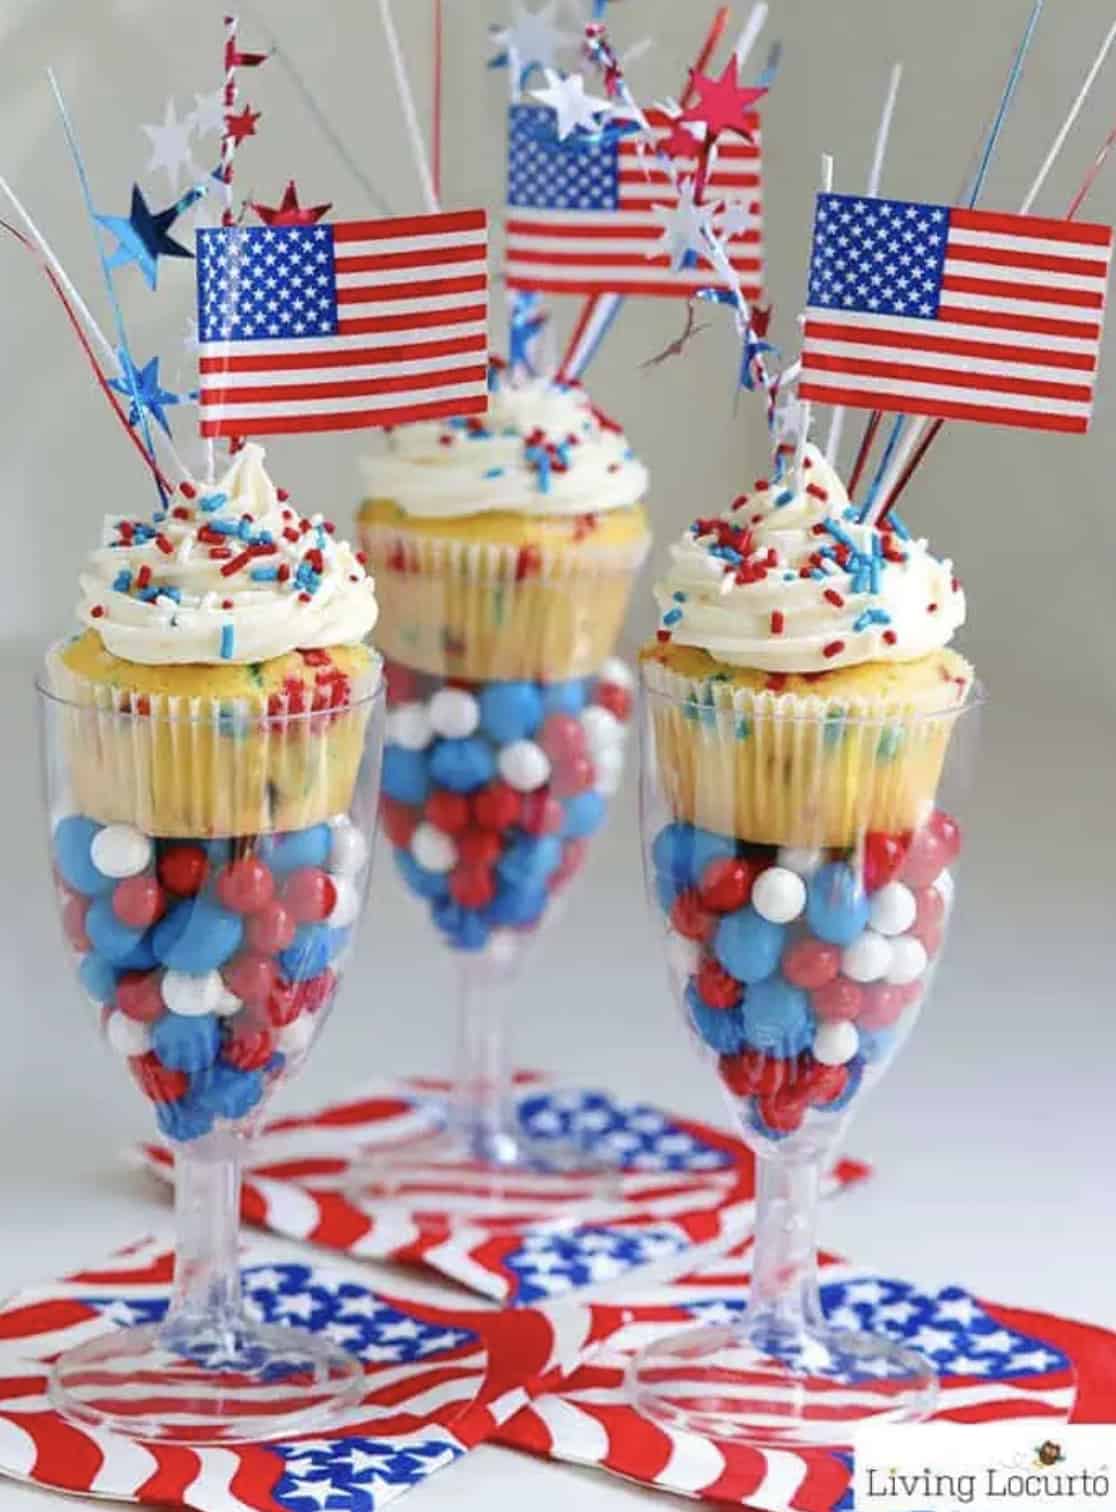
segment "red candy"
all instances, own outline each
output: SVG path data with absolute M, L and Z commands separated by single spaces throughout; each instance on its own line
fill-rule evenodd
M 857 1019 L 862 1010 L 864 1001 L 864 990 L 860 984 L 843 977 L 838 977 L 813 991 L 812 998 L 814 1009 L 819 1019 L 826 1021 Z
M 720 1062 L 720 1070 L 722 1078 L 728 1087 L 739 1096 L 754 1094 L 771 1095 L 779 1091 L 788 1079 L 792 1063 L 754 1050 L 748 1050 L 737 1055 L 723 1057 Z
M 524 796 L 519 824 L 530 835 L 541 836 L 557 834 L 562 828 L 565 820 L 564 811 L 560 802 L 544 789 Z
M 699 885 L 699 896 L 703 907 L 714 913 L 731 913 L 748 903 L 756 870 L 746 860 L 739 858 L 717 858 L 707 864 L 702 873 Z
M 712 958 L 707 958 L 701 963 L 696 980 L 697 990 L 704 1003 L 714 1009 L 731 1009 L 736 1007 L 743 998 L 743 986 Z
M 929 958 L 933 958 L 940 952 L 943 940 L 943 928 L 938 924 L 928 921 L 919 925 L 917 921 L 911 933 L 923 944 Z
M 915 932 L 928 928 L 940 930 L 943 926 L 946 909 L 944 896 L 934 887 L 919 889 L 915 892 L 916 907 Z
M 902 874 L 902 880 L 915 889 L 929 887 L 946 867 L 956 860 L 961 848 L 961 837 L 959 828 L 953 819 L 941 811 L 935 811 L 925 827 L 915 832 Z
M 270 1028 L 248 1015 L 241 1015 L 234 1023 L 231 1037 L 222 1048 L 221 1059 L 239 1070 L 246 1071 L 261 1069 L 271 1059 L 275 1049 L 275 1038 Z
M 837 977 L 840 969 L 841 953 L 839 948 L 812 937 L 804 937 L 795 942 L 785 953 L 782 960 L 782 973 L 791 984 L 802 989 L 814 991 L 825 986 Z
M 269 903 L 274 896 L 275 886 L 271 872 L 263 861 L 253 856 L 245 856 L 226 865 L 219 874 L 216 885 L 218 897 L 223 906 L 236 913 L 248 915 L 256 913 Z
M 299 1017 L 303 1010 L 304 1004 L 294 985 L 280 980 L 266 1003 L 267 1018 L 274 1027 L 283 1027 L 291 1023 Z
M 209 867 L 208 859 L 204 850 L 199 846 L 177 844 L 168 848 L 159 859 L 157 871 L 160 880 L 170 892 L 183 897 L 197 895 L 205 881 Z
M 426 820 L 436 828 L 448 834 L 456 834 L 466 829 L 470 818 L 470 804 L 466 795 L 440 790 L 433 793 L 427 801 L 424 812 Z
M 337 976 L 330 968 L 326 968 L 321 974 L 295 985 L 294 998 L 298 1010 L 313 1014 L 318 1012 L 330 1001 L 336 990 L 337 984 Z
M 962 846 L 962 839 L 960 827 L 952 817 L 943 811 L 935 810 L 929 822 L 929 827 L 937 839 L 944 847 L 947 853 L 946 865 L 952 864 L 960 854 Z
M 600 683 L 595 691 L 594 702 L 608 710 L 622 723 L 626 723 L 630 718 L 632 709 L 632 698 L 630 692 L 619 684 L 611 683 Z
M 393 846 L 398 849 L 408 849 L 419 820 L 418 811 L 390 797 L 383 796 L 380 803 L 382 827 L 385 835 Z
M 451 875 L 449 882 L 451 897 L 462 907 L 469 909 L 480 909 L 485 907 L 495 898 L 496 886 L 491 870 L 483 866 L 459 865 Z
M 459 861 L 463 864 L 472 867 L 487 867 L 493 865 L 500 857 L 503 848 L 500 836 L 492 830 L 473 828 L 466 831 L 457 838 L 457 848 Z
M 387 703 L 391 705 L 416 701 L 420 695 L 419 677 L 410 669 L 400 664 L 390 662 L 385 664 L 384 672 L 387 692 Z
M 275 899 L 248 920 L 246 935 L 250 950 L 266 955 L 273 955 L 286 948 L 293 942 L 296 931 L 295 920 L 281 901 Z
M 874 831 L 866 836 L 864 862 L 864 883 L 866 891 L 870 893 L 878 890 L 896 877 L 903 865 L 911 839 L 910 835 L 895 835 Z
M 710 915 L 702 906 L 697 893 L 691 889 L 678 895 L 671 908 L 670 917 L 672 926 L 676 932 L 691 940 L 704 941 L 709 934 L 712 922 Z
M 138 1022 L 152 1023 L 162 1018 L 166 1011 L 160 988 L 160 978 L 156 972 L 130 972 L 123 975 L 116 984 L 116 1005 L 124 1015 Z
M 121 921 L 133 929 L 147 929 L 163 916 L 166 908 L 166 896 L 156 877 L 148 875 L 139 875 L 122 880 L 114 887 L 112 902 L 114 912 Z
M 280 980 L 278 966 L 270 955 L 248 953 L 237 956 L 223 971 L 223 978 L 228 989 L 241 1001 L 248 1004 L 265 1004 Z
M 551 892 L 563 886 L 580 870 L 588 853 L 589 843 L 587 838 L 582 837 L 570 840 L 564 843 L 561 862 L 548 880 L 548 887 Z
M 587 755 L 583 754 L 568 758 L 553 769 L 549 790 L 558 798 L 569 798 L 586 791 L 593 786 L 596 774 L 592 759 Z
M 295 870 L 287 878 L 282 891 L 282 901 L 292 918 L 299 924 L 318 922 L 325 920 L 336 906 L 337 890 L 334 880 L 327 872 L 315 867 L 303 867 Z
M 798 1086 L 785 1088 L 769 1096 L 760 1097 L 759 1114 L 765 1125 L 774 1132 L 787 1134 L 795 1131 L 801 1126 L 808 1104 L 808 1099 L 802 1095 L 802 1090 Z
M 846 1091 L 849 1073 L 846 1065 L 829 1066 L 815 1061 L 811 1058 L 805 1058 L 799 1066 L 800 1087 L 807 1093 L 810 1103 L 823 1106 L 836 1100 Z
M 167 1069 L 152 1052 L 142 1056 L 129 1058 L 129 1066 L 143 1093 L 152 1101 L 158 1103 L 174 1102 L 184 1097 L 190 1086 L 189 1076 L 185 1072 Z
M 521 796 L 504 782 L 496 782 L 477 792 L 472 801 L 473 815 L 476 822 L 483 830 L 502 831 L 517 823 L 521 806 Z
M 906 988 L 876 981 L 862 988 L 863 1005 L 857 1017 L 858 1024 L 861 1028 L 873 1031 L 889 1027 L 898 1020 L 908 1003 Z
M 91 943 L 85 929 L 85 921 L 91 900 L 78 895 L 72 895 L 67 899 L 62 912 L 62 919 L 64 931 L 69 942 L 75 950 L 83 953 L 91 949 Z
M 560 764 L 568 760 L 585 754 L 587 749 L 585 730 L 580 720 L 571 715 L 555 713 L 545 721 L 537 741 L 554 765 Z

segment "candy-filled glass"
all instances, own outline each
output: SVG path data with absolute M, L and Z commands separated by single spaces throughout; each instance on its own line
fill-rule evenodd
M 642 815 L 649 894 L 655 925 L 667 947 L 673 985 L 694 1042 L 716 1071 L 741 1132 L 758 1157 L 758 1209 L 749 1304 L 738 1321 L 685 1332 L 650 1347 L 631 1366 L 628 1390 L 642 1412 L 709 1437 L 775 1445 L 844 1445 L 864 1419 L 917 1420 L 932 1409 L 937 1390 L 935 1369 L 922 1355 L 883 1336 L 829 1324 L 822 1312 L 817 1281 L 815 1224 L 819 1179 L 861 1094 L 876 1083 L 910 1032 L 927 998 L 954 902 L 954 876 L 962 842 L 957 816 L 968 789 L 981 699 L 977 690 L 950 685 L 939 709 L 899 710 L 739 692 L 714 680 L 699 687 L 649 667 L 643 727 Z
M 379 668 L 371 668 L 367 686 L 307 712 L 149 697 L 101 687 L 59 697 L 56 677 L 39 685 L 51 851 L 64 930 L 101 1033 L 147 1099 L 175 1154 L 177 1243 L 173 1291 L 164 1316 L 98 1336 L 60 1356 L 51 1371 L 50 1399 L 70 1417 L 138 1437 L 183 1442 L 237 1442 L 303 1431 L 360 1398 L 360 1363 L 333 1344 L 288 1327 L 260 1324 L 246 1307 L 239 1288 L 238 1245 L 241 1155 L 272 1092 L 298 1070 L 330 1011 L 364 907 L 376 826 L 383 720 Z

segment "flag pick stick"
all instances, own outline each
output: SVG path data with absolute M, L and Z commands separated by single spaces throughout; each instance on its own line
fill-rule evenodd
M 434 9 L 433 24 L 433 47 L 434 53 L 433 74 L 432 125 L 432 176 L 435 199 L 441 204 L 442 198 L 444 67 L 444 24 L 445 20 L 443 0 L 433 0 Z
M 870 414 L 866 428 L 862 438 L 848 483 L 848 494 L 850 498 L 854 497 L 868 460 L 875 437 L 882 419 L 882 411 L 876 410 Z
M 1073 220 L 1091 191 L 1109 154 L 1116 143 L 1116 127 L 1114 127 L 1103 143 L 1080 188 L 1071 203 L 1067 212 L 1066 220 Z
M 737 63 L 738 73 L 742 75 L 748 59 L 768 18 L 769 6 L 762 0 L 757 0 L 736 42 L 733 54 Z
M 806 447 L 809 439 L 809 433 L 812 417 L 812 404 L 808 401 L 801 404 L 799 418 L 799 431 L 796 441 L 794 461 L 794 475 L 801 478 L 803 471 Z M 832 192 L 835 176 L 835 160 L 833 154 L 823 153 L 821 159 L 821 186 L 824 193 Z
M 860 513 L 860 519 L 875 523 L 874 509 L 881 492 L 884 480 L 907 422 L 907 415 L 899 414 L 894 417 L 893 425 L 868 493 L 865 504 Z
M 877 523 L 882 522 L 895 507 L 925 455 L 945 423 L 944 418 L 936 418 L 920 441 L 919 436 L 925 427 L 924 420 L 912 435 L 917 447 L 912 446 L 913 453 L 903 468 L 894 487 L 888 493 L 885 504 L 880 512 Z
M 1064 145 L 1116 39 L 1116 22 L 1113 22 L 1085 78 L 1080 90 L 1059 130 L 1043 163 L 1021 206 L 1020 214 L 1027 214 L 1031 209 Z
M 988 135 L 974 181 L 969 200 L 969 209 L 974 208 L 981 193 L 1009 110 L 1021 77 L 1026 56 L 1031 44 L 1044 4 L 1044 0 L 1034 0 L 1031 13 L 1012 64 L 1001 100 Z
M 384 34 L 390 57 L 413 159 L 419 178 L 426 207 L 430 213 L 437 213 L 440 207 L 427 151 L 407 70 L 389 0 L 379 0 L 379 8 Z

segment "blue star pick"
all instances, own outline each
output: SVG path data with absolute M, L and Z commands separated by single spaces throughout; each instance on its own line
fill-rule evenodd
M 164 408 L 182 403 L 180 396 L 161 387 L 159 380 L 159 359 L 156 355 L 141 369 L 136 368 L 130 355 L 124 350 L 118 354 L 124 376 L 109 380 L 109 387 L 132 401 L 127 419 L 132 427 L 139 423 L 141 409 L 151 414 L 169 438 L 171 434 Z
M 509 334 L 509 365 L 513 370 L 522 369 L 534 377 L 536 370 L 533 359 L 535 343 L 548 323 L 549 315 L 541 308 L 540 297 L 536 292 L 525 293 L 521 292 L 516 295 L 511 314 Z
M 174 205 L 165 210 L 153 213 L 149 208 L 139 187 L 133 186 L 130 217 L 96 215 L 95 220 L 116 238 L 118 247 L 107 259 L 107 266 L 112 269 L 135 261 L 152 290 L 157 286 L 157 264 L 160 256 L 192 258 L 194 254 L 167 234 L 178 217 L 201 195 L 201 190 L 192 190 Z

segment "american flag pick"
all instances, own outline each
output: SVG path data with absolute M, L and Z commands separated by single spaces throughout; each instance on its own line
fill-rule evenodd
M 202 436 L 246 436 L 367 428 L 484 412 L 487 406 L 487 219 L 480 210 L 385 220 L 208 228 L 198 232 L 199 411 Z
M 462 1165 L 438 1160 L 435 1146 L 423 1147 L 445 1124 L 446 1088 L 435 1083 L 378 1083 L 347 1101 L 269 1124 L 257 1137 L 245 1176 L 243 1216 L 280 1235 L 325 1246 L 352 1256 L 422 1266 L 506 1306 L 523 1307 L 567 1296 L 685 1253 L 691 1247 L 749 1233 L 754 1215 L 754 1162 L 748 1147 L 723 1131 L 596 1091 L 522 1079 L 519 1118 L 535 1140 L 572 1139 L 621 1165 L 620 1189 L 614 1201 L 594 1201 L 594 1186 L 576 1175 L 531 1175 L 493 1195 Z M 391 1198 L 381 1203 L 357 1193 L 363 1160 L 406 1139 L 418 1142 L 412 1162 L 394 1168 Z M 145 1166 L 166 1181 L 172 1174 L 174 1159 L 166 1145 L 150 1145 L 139 1152 Z M 829 1191 L 866 1176 L 868 1168 L 846 1159 L 827 1178 Z
M 642 1288 L 637 1279 L 615 1306 L 594 1302 L 591 1336 L 604 1342 L 575 1370 L 540 1384 L 530 1403 L 497 1433 L 498 1442 L 544 1456 L 586 1465 L 666 1491 L 723 1504 L 740 1504 L 773 1512 L 841 1512 L 851 1506 L 852 1456 L 825 1450 L 757 1449 L 743 1444 L 715 1443 L 643 1418 L 627 1405 L 624 1377 L 631 1356 L 654 1340 L 688 1326 L 731 1322 L 746 1306 L 747 1245 L 683 1278 Z M 1061 1421 L 1108 1422 L 1116 1399 L 1116 1336 L 1088 1325 L 981 1301 L 960 1286 L 922 1287 L 829 1259 L 822 1271 L 822 1301 L 830 1320 L 839 1325 L 875 1329 L 924 1351 L 937 1364 L 943 1382 L 937 1419 L 961 1423 L 1031 1419 L 1040 1438 Z
M 663 164 L 635 137 L 604 133 L 599 140 L 577 135 L 561 142 L 553 110 L 517 103 L 509 108 L 506 273 L 510 288 L 562 294 L 613 294 L 683 298 L 723 281 L 705 257 L 691 256 L 678 268 L 664 243 L 665 214 L 679 210 L 679 197 Z M 704 194 L 713 228 L 721 233 L 747 299 L 759 298 L 763 283 L 762 152 L 757 115 L 745 120 L 753 141 L 726 136 L 719 142 Z M 647 113 L 658 143 L 692 138 L 662 112 Z M 673 159 L 676 172 L 692 180 L 698 169 L 697 143 Z
M 174 1259 L 160 1243 L 148 1242 L 124 1251 L 101 1266 L 19 1294 L 0 1309 L 0 1474 L 71 1492 L 215 1512 L 374 1512 L 454 1463 L 527 1402 L 527 1384 L 578 1357 L 591 1317 L 579 1309 L 554 1322 L 539 1312 L 459 1311 L 375 1295 L 341 1272 L 315 1263 L 249 1263 L 243 1273 L 247 1304 L 261 1319 L 326 1335 L 363 1360 L 366 1382 L 365 1398 L 321 1434 L 261 1445 L 190 1447 L 142 1442 L 62 1419 L 46 1395 L 49 1361 L 59 1352 L 115 1327 L 158 1321 L 165 1312 Z M 196 1412 L 200 1396 L 195 1376 L 183 1386 Z M 133 1381 L 123 1387 L 134 1410 L 141 1386 Z
M 823 193 L 817 199 L 799 394 L 805 401 L 1044 430 L 1085 432 L 1092 417 L 1113 238 L 1112 227 L 887 199 Z

